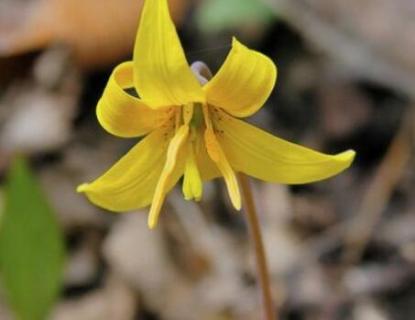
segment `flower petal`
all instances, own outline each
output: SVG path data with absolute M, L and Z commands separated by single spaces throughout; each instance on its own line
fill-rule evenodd
M 168 0 L 146 0 L 144 4 L 135 44 L 134 55 L 134 80 L 135 86 L 143 100 L 151 107 L 155 108 L 163 106 L 174 105 L 180 105 L 192 102 L 205 102 L 205 96 L 203 91 L 196 78 L 191 71 L 186 59 L 174 25 L 169 14 Z
M 98 103 L 96 112 L 99 122 L 105 130 L 114 135 L 122 137 L 137 137 L 143 135 L 160 126 L 169 115 L 171 109 L 155 110 L 148 107 L 139 99 L 125 92 L 124 89 L 133 87 L 133 76 L 132 62 L 124 62 L 116 67 L 111 75 L 101 98 Z
M 165 162 L 168 140 L 165 135 L 167 130 L 155 130 L 134 147 L 103 175 L 91 183 L 85 184 L 78 187 L 77 191 L 85 193 L 91 202 L 103 208 L 116 212 L 129 211 L 147 206 L 152 202 L 155 190 Z M 173 186 L 177 180 L 172 179 L 169 188 Z
M 159 215 L 166 195 L 169 189 L 169 185 L 173 180 L 175 184 L 184 171 L 184 163 L 187 158 L 186 154 L 179 156 L 181 149 L 187 150 L 187 148 L 181 148 L 187 138 L 189 131 L 189 125 L 182 125 L 175 134 L 168 147 L 166 160 L 156 186 L 153 199 L 148 218 L 148 225 L 152 230 L 157 224 Z M 173 174 L 178 172 L 178 177 Z
M 222 112 L 220 119 L 216 118 L 215 124 L 222 132 L 218 137 L 218 141 L 222 146 L 233 168 L 249 175 L 265 181 L 289 184 L 298 184 L 307 183 L 324 179 L 336 175 L 350 166 L 355 156 L 355 152 L 351 150 L 335 155 L 328 155 L 285 141 L 240 120 L 234 118 Z
M 256 112 L 265 102 L 268 98 L 275 84 L 277 76 L 277 69 L 272 60 L 260 53 L 249 49 L 233 38 L 232 48 L 224 63 L 217 73 L 204 87 L 207 97 L 208 103 L 214 106 L 219 107 L 225 110 L 229 113 L 237 117 L 246 117 Z

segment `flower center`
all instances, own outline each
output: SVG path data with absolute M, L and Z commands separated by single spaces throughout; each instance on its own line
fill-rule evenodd
M 196 129 L 200 128 L 201 126 L 204 122 L 204 118 L 203 114 L 202 105 L 199 103 L 195 103 L 194 106 L 193 112 L 193 116 L 190 122 L 190 126 Z
M 209 68 L 205 63 L 200 61 L 195 61 L 197 62 L 192 63 L 191 68 L 192 71 L 202 86 L 206 84 L 212 77 L 212 74 Z M 193 111 L 192 118 L 189 124 L 192 128 L 199 129 L 204 124 L 206 120 L 210 120 L 205 117 L 203 109 L 206 108 L 200 103 L 195 103 L 191 105 L 193 106 Z

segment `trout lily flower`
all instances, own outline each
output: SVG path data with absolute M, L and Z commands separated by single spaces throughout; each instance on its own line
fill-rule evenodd
M 355 152 L 350 150 L 336 155 L 326 155 L 278 138 L 241 120 L 255 113 L 265 103 L 275 84 L 277 75 L 276 66 L 268 57 L 249 49 L 233 38 L 231 50 L 222 66 L 213 78 L 208 81 L 199 75 L 195 75 L 189 67 L 174 25 L 170 16 L 167 0 L 145 0 L 135 44 L 133 60 L 122 63 L 114 69 L 97 107 L 97 117 L 102 127 L 112 134 L 124 138 L 145 137 L 111 168 L 93 182 L 80 185 L 77 190 L 86 194 L 90 201 L 103 208 L 118 212 L 129 211 L 151 205 L 148 222 L 150 228 L 155 227 L 166 195 L 183 176 L 182 188 L 185 200 L 201 200 L 204 181 L 223 176 L 233 206 L 239 210 L 241 206 L 241 198 L 236 173 L 241 172 L 264 181 L 288 184 L 301 184 L 321 180 L 337 174 L 351 165 Z M 139 97 L 126 92 L 133 88 Z

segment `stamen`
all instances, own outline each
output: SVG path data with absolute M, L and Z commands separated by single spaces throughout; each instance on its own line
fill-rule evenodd
M 203 107 L 203 111 L 206 127 L 205 133 L 204 135 L 207 151 L 210 157 L 216 164 L 219 170 L 222 174 L 224 178 L 232 204 L 239 211 L 241 207 L 241 200 L 238 182 L 234 171 L 230 165 L 216 137 L 210 118 L 208 106 L 204 105 Z
M 181 147 L 186 140 L 189 130 L 189 126 L 183 124 L 177 131 L 175 135 L 171 141 L 168 147 L 166 161 L 162 172 L 158 182 L 156 188 L 151 207 L 148 220 L 148 224 L 150 228 L 154 228 L 157 223 L 161 208 L 165 198 L 168 186 L 169 180 L 176 166 L 178 154 Z
M 192 119 L 194 111 L 194 107 L 193 103 L 190 103 L 183 106 L 183 120 L 185 125 L 188 125 Z
M 240 210 L 241 206 L 241 199 L 238 182 L 234 171 L 230 165 L 213 131 L 206 128 L 205 135 L 205 141 L 208 153 L 211 158 L 216 164 L 219 170 L 222 174 L 224 178 L 231 201 L 236 210 Z
M 195 135 L 194 128 L 192 128 L 192 141 L 189 141 L 188 150 L 188 156 L 186 165 L 185 170 L 183 183 L 182 188 L 183 193 L 186 200 L 190 200 L 194 199 L 197 201 L 201 200 L 203 189 L 203 185 L 199 171 L 197 165 L 195 155 L 194 142 Z
M 213 127 L 210 118 L 209 109 L 207 105 L 203 105 L 202 110 L 203 108 L 203 114 L 205 122 L 206 128 L 213 131 Z

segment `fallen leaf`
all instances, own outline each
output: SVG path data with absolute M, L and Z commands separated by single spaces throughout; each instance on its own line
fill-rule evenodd
M 8 56 L 42 48 L 51 44 L 57 43 L 67 45 L 73 53 L 75 59 L 80 66 L 90 68 L 110 64 L 128 56 L 131 52 L 138 23 L 139 14 L 143 1 L 139 0 L 33 0 L 28 4 L 24 2 L 11 4 L 1 10 L 0 17 L 0 56 Z M 170 0 L 171 13 L 176 22 L 181 22 L 187 7 L 188 0 Z

